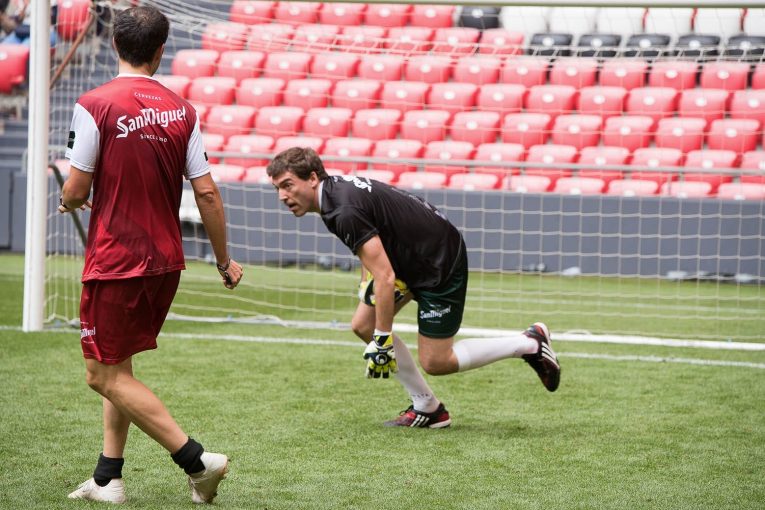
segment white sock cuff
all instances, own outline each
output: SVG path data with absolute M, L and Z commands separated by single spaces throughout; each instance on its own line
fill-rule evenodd
M 462 342 L 458 342 L 453 345 L 453 351 L 457 360 L 458 364 L 458 371 L 462 371 L 470 369 L 471 358 L 469 350 L 466 344 Z

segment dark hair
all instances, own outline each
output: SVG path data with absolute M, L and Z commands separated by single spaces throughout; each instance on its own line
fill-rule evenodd
M 328 177 L 322 162 L 318 155 L 313 149 L 307 148 L 294 147 L 277 154 L 267 167 L 267 175 L 272 178 L 277 177 L 289 170 L 302 180 L 308 180 L 312 172 L 315 172 L 320 180 L 322 180 Z
M 156 8 L 151 6 L 140 6 L 124 10 L 116 16 L 113 27 L 113 33 L 116 49 L 120 58 L 135 67 L 151 62 L 157 51 L 167 40 L 169 32 L 169 22 L 166 16 Z

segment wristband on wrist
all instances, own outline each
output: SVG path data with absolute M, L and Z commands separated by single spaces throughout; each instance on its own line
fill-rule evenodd
M 388 336 L 392 335 L 392 331 L 388 332 L 385 332 L 381 330 L 375 328 L 374 332 L 374 336 Z
M 64 203 L 63 199 L 63 195 L 60 195 L 59 200 L 59 205 L 66 209 L 71 209 Z
M 223 265 L 219 264 L 216 262 L 217 269 L 222 272 L 226 272 L 229 269 L 231 260 L 230 255 L 227 259 L 226 263 Z

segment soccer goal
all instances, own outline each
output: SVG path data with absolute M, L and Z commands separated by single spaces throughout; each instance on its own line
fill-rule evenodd
M 542 319 L 556 332 L 725 340 L 760 340 L 765 332 L 765 152 L 762 129 L 765 106 L 765 10 L 751 2 L 683 1 L 610 2 L 596 1 L 508 2 L 492 6 L 464 0 L 456 4 L 274 2 L 241 0 L 188 2 L 150 1 L 169 16 L 173 26 L 157 79 L 192 102 L 202 118 L 206 147 L 227 208 L 231 254 L 247 267 L 244 281 L 233 293 L 220 286 L 192 195 L 185 193 L 180 212 L 188 266 L 170 316 L 177 320 L 247 322 L 318 328 L 347 324 L 357 301 L 358 264 L 348 250 L 325 229 L 318 216 L 299 220 L 281 206 L 263 171 L 269 157 L 290 146 L 309 146 L 322 154 L 329 173 L 388 181 L 422 194 L 462 230 L 468 246 L 471 272 L 464 326 L 476 331 L 517 330 Z M 52 65 L 60 74 L 29 127 L 47 134 L 47 156 L 30 136 L 31 197 L 45 197 L 29 217 L 27 267 L 43 279 L 25 290 L 25 329 L 77 321 L 83 250 L 82 234 L 71 218 L 55 212 L 59 190 L 49 163 L 66 175 L 65 148 L 72 108 L 79 94 L 110 79 L 117 71 L 110 44 L 110 20 L 120 3 L 85 2 L 76 26 L 59 11 Z M 403 312 L 400 323 L 413 326 L 415 314 Z M 86 226 L 88 213 L 77 215 Z

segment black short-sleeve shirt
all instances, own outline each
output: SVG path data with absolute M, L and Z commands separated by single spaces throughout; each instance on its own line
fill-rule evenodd
M 359 247 L 375 235 L 379 236 L 396 276 L 415 289 L 435 288 L 447 281 L 454 267 L 463 244 L 462 236 L 441 212 L 421 198 L 405 191 L 377 181 L 353 176 L 331 176 L 323 181 L 321 196 L 321 217 L 328 229 L 356 254 Z

